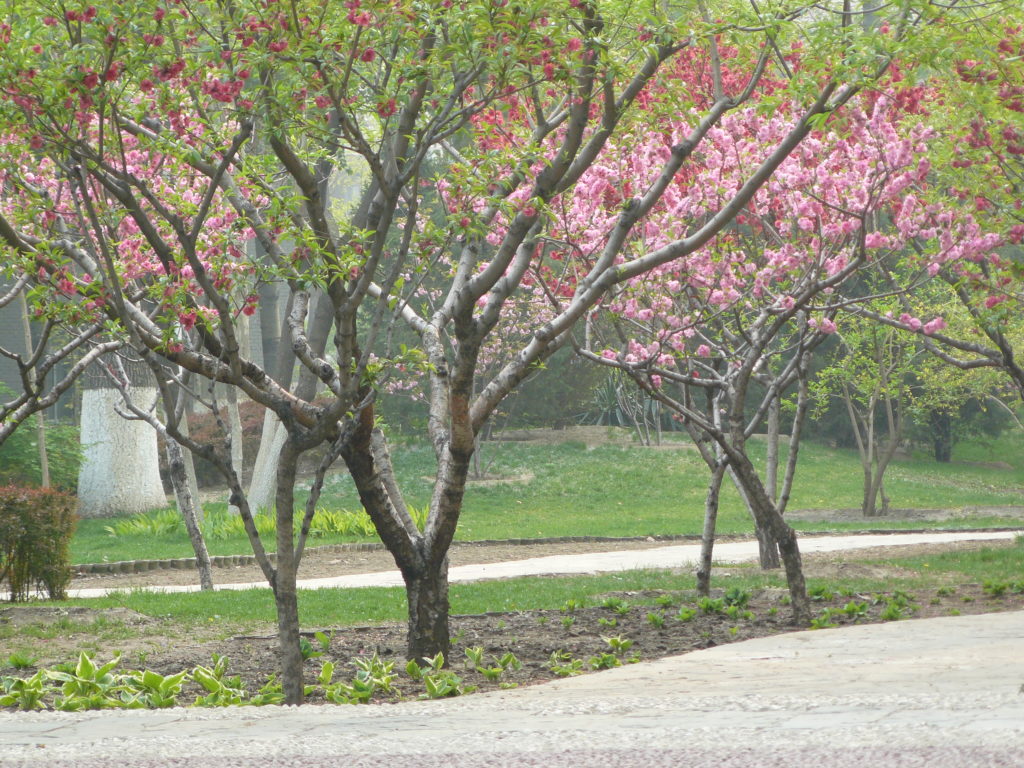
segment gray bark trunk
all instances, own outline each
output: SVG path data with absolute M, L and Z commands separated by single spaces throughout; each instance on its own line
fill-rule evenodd
M 773 503 L 777 503 L 779 498 L 777 483 L 779 460 L 780 420 L 781 403 L 779 397 L 773 397 L 769 405 L 767 423 L 767 444 L 765 484 L 767 494 Z
M 164 439 L 170 477 L 177 501 L 179 511 L 182 516 L 196 558 L 201 590 L 213 590 L 212 566 L 209 554 L 200 527 L 195 500 L 190 487 L 186 470 L 185 453 L 177 442 L 165 433 Z
M 277 532 L 276 538 L 277 560 L 272 585 L 277 613 L 281 676 L 286 705 L 302 705 L 304 698 L 303 663 L 300 645 L 299 620 L 296 585 L 298 564 L 293 539 L 294 511 L 293 498 L 299 454 L 288 441 L 283 449 L 279 460 L 277 474 L 276 514 Z
M 773 538 L 777 543 L 778 549 L 785 571 L 790 595 L 793 619 L 797 624 L 805 625 L 809 624 L 811 616 L 810 604 L 802 568 L 802 561 L 795 531 L 787 524 L 768 498 L 760 483 L 756 470 L 745 455 L 740 452 L 730 452 L 729 458 L 741 483 L 748 489 L 752 512 L 758 521 L 758 528 L 770 531 Z
M 407 657 L 411 659 L 429 658 L 441 651 L 447 660 L 450 655 L 448 576 L 448 560 L 446 556 L 437 567 L 428 567 L 423 572 L 405 576 L 408 605 L 408 626 Z
M 719 505 L 719 496 L 727 465 L 724 461 L 720 461 L 713 468 L 706 496 L 702 535 L 700 560 L 696 574 L 696 588 L 699 595 L 707 597 L 710 593 L 711 575 L 717 516 Z

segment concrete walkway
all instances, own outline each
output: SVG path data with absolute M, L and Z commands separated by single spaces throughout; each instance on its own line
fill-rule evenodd
M 449 572 L 449 582 L 455 583 L 541 575 L 566 575 L 646 569 L 689 567 L 697 563 L 700 553 L 699 543 L 638 550 L 548 556 L 507 562 L 453 567 Z M 965 532 L 868 534 L 841 536 L 801 536 L 799 543 L 802 553 L 828 552 L 884 546 L 972 541 L 1005 541 L 1013 539 L 1022 532 Z M 310 589 L 333 587 L 345 588 L 403 586 L 400 572 L 394 571 L 300 580 L 298 587 Z M 748 541 L 717 543 L 713 557 L 717 563 L 736 563 L 756 560 L 758 556 L 757 541 Z M 103 596 L 114 590 L 97 588 L 69 589 L 69 597 L 86 598 Z M 150 587 L 146 589 L 164 592 L 191 592 L 200 590 L 198 585 Z M 215 589 L 246 589 L 266 587 L 266 582 L 218 584 Z
M 1024 611 L 999 614 L 896 622 L 781 635 L 742 642 L 533 687 L 448 700 L 373 707 L 336 706 L 288 708 L 15 714 L 0 712 L 0 766 L 188 766 L 192 768 L 323 766 L 410 768 L 508 766 L 651 768 L 665 766 L 698 768 L 1020 768 L 1024 762 Z

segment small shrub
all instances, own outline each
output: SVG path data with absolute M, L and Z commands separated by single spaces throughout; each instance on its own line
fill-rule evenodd
M 33 588 L 43 588 L 51 599 L 64 599 L 71 576 L 69 561 L 69 542 L 75 525 L 77 501 L 73 496 L 53 489 L 31 489 L 8 486 L 0 489 L 0 583 L 7 582 L 12 602 L 27 600 Z

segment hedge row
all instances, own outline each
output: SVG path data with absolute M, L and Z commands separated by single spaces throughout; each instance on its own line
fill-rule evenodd
M 77 501 L 74 496 L 56 490 L 6 486 L 0 488 L 0 586 L 6 582 L 12 601 L 26 601 L 34 589 L 45 590 L 50 599 L 64 599 L 72 574 L 69 559 L 69 543 L 75 526 Z

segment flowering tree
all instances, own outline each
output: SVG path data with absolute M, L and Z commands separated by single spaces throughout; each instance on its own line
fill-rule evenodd
M 18 391 L 13 392 L 0 403 L 0 445 L 18 428 L 31 417 L 53 406 L 90 364 L 101 356 L 122 346 L 120 341 L 98 341 L 98 334 L 102 327 L 98 324 L 79 329 L 70 338 L 62 338 L 59 332 L 59 323 L 51 319 L 43 322 L 37 334 L 30 338 L 31 346 L 20 352 L 15 345 L 0 344 L 0 355 L 12 360 L 17 367 L 21 385 Z M 0 294 L 0 308 L 23 299 L 31 277 L 22 271 Z
M 884 220 L 907 202 L 908 191 L 925 181 L 930 167 L 924 156 L 929 131 L 920 125 L 902 135 L 895 130 L 893 100 L 872 98 L 838 112 L 826 130 L 809 138 L 780 165 L 773 177 L 715 242 L 683 259 L 668 262 L 639 279 L 623 282 L 608 307 L 617 317 L 622 344 L 590 351 L 591 358 L 629 370 L 647 390 L 679 415 L 697 441 L 712 472 L 705 531 L 705 577 L 710 565 L 710 548 L 719 483 L 729 471 L 755 519 L 766 565 L 776 541 L 781 549 L 797 605 L 802 590 L 792 532 L 780 517 L 789 496 L 807 398 L 807 379 L 811 353 L 835 328 L 837 308 L 860 300 L 837 292 L 869 265 L 900 247 L 899 239 L 885 234 Z M 668 196 L 649 222 L 646 247 L 676 231 L 687 217 L 700 214 L 709 197 L 726 196 L 742 182 L 744 168 L 768 151 L 785 121 L 748 112 L 731 114 L 711 133 L 702 151 L 702 162 L 676 199 Z M 774 476 L 760 477 L 747 453 L 746 442 L 790 387 L 797 386 L 795 419 L 781 492 L 776 493 Z M 633 166 L 618 178 L 643 177 L 644 151 L 629 157 Z M 751 386 L 759 381 L 764 387 L 762 400 L 751 403 Z M 591 221 L 598 215 L 589 210 L 583 220 Z
M 1024 237 L 1021 190 L 1024 170 L 1024 69 L 1019 65 L 1024 48 L 1024 19 L 1017 5 L 993 21 L 989 44 L 983 48 L 960 47 L 954 77 L 904 86 L 902 97 L 912 102 L 917 119 L 928 124 L 932 131 L 929 149 L 934 162 L 927 189 L 914 196 L 912 208 L 895 223 L 908 249 L 903 259 L 884 264 L 883 281 L 902 290 L 901 308 L 889 313 L 860 309 L 861 315 L 917 336 L 917 344 L 951 366 L 965 370 L 998 369 L 1006 373 L 1019 395 L 1024 396 L 1024 372 L 1017 354 L 1021 343 L 1022 260 L 1021 243 Z M 912 285 L 921 296 L 921 264 L 927 264 L 927 307 L 905 288 Z M 964 320 L 948 328 L 944 317 L 957 315 Z
M 726 22 L 709 19 L 697 8 L 666 17 L 610 2 L 422 3 L 387 1 L 197 4 L 143 0 L 128 7 L 52 6 L 45 0 L 13 3 L 2 33 L 4 185 L 9 192 L 0 227 L 8 258 L 26 275 L 77 301 L 72 309 L 55 302 L 47 308 L 66 323 L 99 322 L 150 363 L 162 391 L 168 434 L 215 464 L 224 476 L 275 598 L 286 701 L 303 700 L 295 575 L 325 472 L 340 456 L 407 585 L 410 657 L 448 650 L 447 551 L 456 530 L 476 436 L 508 393 L 570 338 L 573 327 L 615 287 L 703 248 L 733 220 L 802 140 L 880 71 L 914 26 L 933 17 L 929 4 L 915 0 L 896 9 L 890 36 L 861 31 L 843 3 L 823 19 L 819 3 L 767 15 L 738 3 L 717 8 Z M 274 411 L 287 433 L 276 472 L 277 562 L 264 552 L 238 475 L 225 452 L 189 439 L 178 424 L 171 383 L 178 370 L 230 386 Z M 791 88 L 789 116 L 773 150 L 748 162 L 740 185 L 706 202 L 701 215 L 679 223 L 676 236 L 647 249 L 632 243 L 717 124 L 752 96 L 770 68 Z M 685 110 L 692 117 L 615 207 L 594 222 L 593 249 L 562 251 L 566 271 L 543 281 L 548 313 L 536 327 L 511 329 L 512 305 L 555 258 L 545 233 L 562 208 L 571 208 L 587 170 L 631 149 L 645 122 Z M 428 434 L 438 461 L 426 526 L 416 526 L 394 478 L 387 443 L 375 420 L 375 396 L 398 367 L 414 369 L 429 410 Z M 286 337 L 304 374 L 294 386 L 283 384 L 241 351 L 238 318 L 253 312 L 261 284 L 283 282 L 290 292 Z M 645 109 L 644 94 L 669 63 L 692 49 L 714 62 L 725 44 L 736 48 L 737 82 L 728 82 L 714 63 L 710 99 L 692 92 L 685 81 L 666 77 L 675 99 Z M 358 156 L 370 175 L 355 205 L 342 216 L 332 204 L 332 185 L 345 165 Z M 297 460 L 308 449 L 328 445 L 299 523 L 293 510 Z M 480 381 L 482 351 L 496 333 L 506 334 L 492 375 Z M 393 326 L 404 323 L 419 341 L 403 348 L 391 343 Z M 798 69 L 784 55 L 797 39 L 811 41 Z

